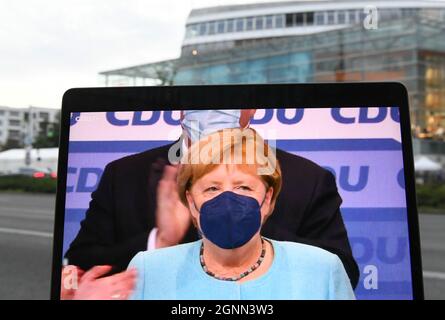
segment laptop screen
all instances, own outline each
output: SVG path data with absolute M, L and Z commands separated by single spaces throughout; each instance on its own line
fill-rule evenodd
M 341 200 L 337 203 L 352 255 L 358 269 L 354 292 L 357 299 L 413 299 L 413 291 L 407 206 L 400 120 L 398 106 L 379 106 L 320 108 L 308 108 L 296 106 L 295 108 L 257 108 L 243 118 L 243 110 L 229 110 L 242 127 L 253 128 L 278 154 L 285 155 L 280 164 L 283 178 L 283 186 L 274 211 L 269 219 L 274 225 L 274 229 L 283 228 L 283 232 L 266 230 L 266 236 L 276 236 L 279 240 L 300 241 L 316 245 L 320 236 L 320 247 L 335 253 L 337 240 L 341 233 L 323 235 L 324 228 L 331 228 L 328 222 L 313 220 L 313 226 L 305 222 L 309 215 L 337 214 L 326 212 L 336 208 L 327 206 L 329 194 L 306 201 L 315 203 L 299 204 L 294 208 L 303 212 L 295 212 L 278 204 L 289 196 L 287 203 L 315 194 L 323 188 L 323 182 L 295 181 L 299 177 L 307 177 L 300 170 L 306 170 L 283 163 L 295 156 L 312 168 L 319 168 L 331 174 L 337 190 L 331 190 L 331 196 L 338 194 Z M 130 220 L 135 218 L 129 213 L 128 221 L 117 216 L 125 203 L 119 203 L 119 195 L 107 200 L 106 208 L 98 208 L 101 194 L 94 195 L 96 190 L 117 188 L 109 175 L 104 178 L 104 170 L 123 159 L 136 159 L 138 154 L 153 155 L 147 158 L 145 165 L 150 168 L 157 165 L 156 151 L 177 146 L 178 150 L 187 145 L 181 137 L 190 137 L 191 129 L 184 123 L 191 110 L 158 110 L 154 111 L 90 112 L 72 112 L 70 119 L 63 242 L 63 264 L 86 264 L 85 269 L 97 264 L 87 249 L 82 254 L 82 243 L 86 246 L 94 245 L 94 241 L 103 246 L 110 248 L 110 262 L 98 261 L 104 264 L 113 264 L 121 243 L 133 237 L 124 231 L 131 233 Z M 102 232 L 110 231 L 109 237 L 98 234 L 96 239 L 85 240 L 92 223 L 81 224 L 89 216 L 112 215 L 113 222 L 120 225 L 97 227 Z M 204 134 L 231 124 L 208 120 L 215 116 L 210 111 L 200 110 L 203 119 L 195 129 Z M 129 211 L 151 210 L 150 195 L 139 190 L 129 202 Z M 280 210 L 298 220 L 283 221 L 273 216 Z M 128 249 L 120 262 L 123 266 L 137 253 Z M 112 174 L 121 180 L 127 173 L 116 165 Z M 140 187 L 156 189 L 156 179 L 146 184 L 141 182 Z M 152 213 L 147 212 L 147 225 L 156 224 Z M 294 232 L 296 237 L 288 239 L 283 235 L 287 232 Z M 70 256 L 69 251 L 74 242 L 76 254 Z M 349 265 L 348 274 L 353 284 L 353 271 Z M 347 245 L 343 242 L 340 249 L 344 250 Z M 135 228 L 134 235 L 143 229 Z M 164 159 L 164 165 L 173 161 Z M 347 258 L 343 257 L 342 261 L 346 265 Z M 141 165 L 135 160 L 133 166 Z

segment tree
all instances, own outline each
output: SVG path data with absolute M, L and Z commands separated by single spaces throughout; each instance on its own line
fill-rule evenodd
M 2 151 L 3 151 L 16 148 L 22 148 L 23 146 L 20 142 L 19 140 L 13 139 L 8 139 L 4 145 L 3 144 L 2 149 L 1 147 Z

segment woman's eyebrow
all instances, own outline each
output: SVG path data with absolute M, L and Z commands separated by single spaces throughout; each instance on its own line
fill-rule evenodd
M 219 180 L 210 180 L 203 183 L 206 184 L 213 184 L 220 185 L 221 183 L 221 181 Z
M 239 178 L 237 179 L 232 181 L 233 184 L 250 184 L 251 182 L 251 180 L 250 179 L 246 177 L 246 178 L 243 179 L 242 177 L 241 179 Z

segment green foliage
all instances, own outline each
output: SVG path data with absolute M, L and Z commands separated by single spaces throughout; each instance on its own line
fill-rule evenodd
M 23 146 L 21 142 L 17 140 L 10 139 L 9 138 L 3 146 L 0 146 L 0 151 L 3 151 L 15 148 L 22 148 Z
M 432 184 L 418 185 L 416 186 L 417 200 L 418 205 L 419 209 L 419 212 L 440 212 L 445 213 L 445 184 L 430 183 Z
M 56 193 L 56 179 L 51 178 L 47 177 L 38 179 L 32 177 L 20 175 L 12 175 L 8 176 L 0 176 L 0 190 L 7 191 L 31 192 L 34 193 Z
M 56 193 L 56 179 L 50 178 L 44 178 L 38 179 L 21 175 L 15 175 L 13 176 L 0 176 L 0 190 L 39 193 Z M 427 184 L 425 185 L 417 185 L 416 187 L 418 208 L 419 206 L 419 212 L 424 213 L 445 213 L 445 184 Z

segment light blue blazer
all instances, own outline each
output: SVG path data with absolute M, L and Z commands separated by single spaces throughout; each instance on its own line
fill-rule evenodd
M 317 299 L 356 299 L 349 279 L 341 261 L 336 255 L 317 247 L 297 243 L 271 240 L 274 250 L 274 258 L 269 270 L 258 278 L 241 283 L 215 279 L 204 272 L 200 264 L 199 255 L 201 240 L 191 243 L 160 249 L 138 253 L 129 264 L 129 268 L 136 268 L 138 272 L 137 285 L 131 298 L 136 299 L 227 300 L 260 300 L 281 299 L 286 300 Z

